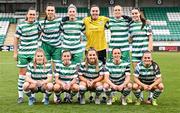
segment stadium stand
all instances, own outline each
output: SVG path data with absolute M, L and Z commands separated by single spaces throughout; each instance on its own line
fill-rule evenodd
M 5 39 L 4 45 L 13 45 L 13 40 L 16 29 L 16 24 L 10 24 L 9 27 L 9 29 L 6 36 L 6 41 Z
M 108 7 L 100 7 L 100 15 L 105 16 L 109 16 L 109 11 Z
M 153 35 L 154 41 L 180 41 L 180 7 L 143 7 L 143 12 L 146 18 L 150 20 L 151 20 L 154 36 Z M 25 11 L 23 10 L 18 10 L 14 12 L 16 13 L 0 13 L 0 21 L 9 21 L 10 24 L 16 24 L 18 21 L 17 17 L 18 18 L 24 18 L 25 16 Z M 113 17 L 113 7 L 100 7 L 101 13 L 100 15 L 103 15 L 109 17 Z M 88 16 L 89 12 L 88 8 L 86 7 L 78 7 L 77 9 L 78 13 L 77 17 L 81 19 L 84 17 Z M 67 15 L 67 7 L 56 7 L 57 14 L 59 17 L 63 17 Z M 123 14 L 126 15 L 131 16 L 131 13 L 132 7 L 122 7 L 123 9 Z M 0 42 L 1 46 L 4 42 L 4 39 L 6 39 L 1 37 L 6 37 L 6 35 L 5 33 L 5 35 L 1 35 Z M 108 30 L 106 30 L 106 34 L 107 40 L 108 42 L 110 39 L 110 34 Z M 10 38 L 7 38 L 7 43 L 4 44 L 11 44 L 12 42 Z M 7 37 L 12 37 L 10 34 L 10 36 L 8 35 Z
M 9 25 L 9 21 L 0 21 L 0 45 L 3 45 L 5 40 L 8 29 Z
M 9 21 L 11 23 L 16 23 L 16 19 L 14 17 L 14 13 L 0 13 L 0 21 Z
M 152 21 L 152 25 L 154 36 L 153 36 L 155 41 L 180 41 L 180 8 L 178 7 L 164 7 L 158 8 L 160 7 L 145 7 L 144 9 L 143 7 L 145 17 L 148 19 L 150 19 Z

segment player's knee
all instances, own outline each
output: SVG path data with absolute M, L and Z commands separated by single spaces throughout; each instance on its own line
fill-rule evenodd
M 96 87 L 97 92 L 98 91 L 102 91 L 103 90 L 103 86 L 101 85 L 100 85 Z
M 78 92 L 79 90 L 79 86 L 76 84 L 73 85 L 71 90 L 74 92 Z
M 48 91 L 52 91 L 53 87 L 53 84 L 51 83 L 47 83 L 47 89 Z
M 30 84 L 29 87 L 32 91 L 34 89 L 38 86 L 35 84 Z
M 109 89 L 109 84 L 105 83 L 104 82 L 103 87 L 105 90 Z
M 127 86 L 128 89 L 132 89 L 133 86 L 132 83 L 128 83 Z
M 103 86 L 101 82 L 97 82 L 95 85 L 95 87 Z
M 23 85 L 23 90 L 26 90 L 24 91 L 28 90 L 29 84 L 30 86 L 29 82 L 25 82 Z
M 158 86 L 159 91 L 160 90 L 163 90 L 164 88 L 163 82 L 162 84 L 161 82 Z
M 80 91 L 84 91 L 87 90 L 86 86 L 82 85 L 80 85 L 79 88 Z
M 79 85 L 87 86 L 86 85 L 86 83 L 82 81 L 81 81 Z
M 60 85 L 59 84 L 55 84 L 53 88 L 55 92 L 59 91 L 60 89 Z
M 137 83 L 134 83 L 133 85 L 133 89 L 136 90 L 139 88 Z

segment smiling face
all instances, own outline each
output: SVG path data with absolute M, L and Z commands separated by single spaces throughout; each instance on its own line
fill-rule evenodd
M 133 21 L 140 21 L 140 13 L 138 9 L 133 9 L 131 12 L 132 17 Z
M 47 6 L 46 8 L 46 12 L 47 18 L 51 19 L 55 17 L 55 7 L 53 6 Z
M 93 20 L 97 20 L 99 16 L 100 12 L 99 7 L 92 7 L 90 13 Z
M 27 17 L 27 21 L 30 23 L 33 23 L 36 19 L 36 11 L 34 10 L 29 10 L 26 16 Z
M 112 53 L 113 59 L 115 62 L 119 63 L 120 61 L 121 55 L 121 53 L 120 49 L 113 49 Z
M 142 58 L 142 62 L 143 61 L 145 66 L 148 66 L 152 64 L 152 56 L 150 52 L 147 52 L 146 54 L 145 52 Z
M 98 58 L 97 55 L 96 51 L 92 50 L 91 50 L 89 51 L 88 51 L 87 55 L 87 59 L 88 63 L 93 65 L 96 64 Z
M 36 60 L 36 63 L 39 64 L 43 64 L 44 62 L 44 57 L 45 57 L 43 53 L 44 52 L 37 52 L 35 56 Z
M 68 15 L 70 20 L 75 20 L 76 16 L 77 13 L 75 8 L 69 8 L 68 11 Z
M 62 60 L 64 65 L 69 65 L 71 60 L 71 53 L 68 51 L 64 52 L 63 52 L 62 56 Z
M 122 15 L 122 10 L 121 6 L 118 5 L 114 7 L 113 12 L 115 18 L 119 19 Z

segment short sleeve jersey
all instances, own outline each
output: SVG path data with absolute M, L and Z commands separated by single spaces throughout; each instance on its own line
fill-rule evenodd
M 109 60 L 106 64 L 106 69 L 109 74 L 110 74 L 109 77 L 109 78 L 112 82 L 113 83 L 117 85 L 119 85 L 123 83 L 125 81 L 126 75 L 129 76 L 130 76 L 130 70 L 129 63 L 123 61 L 122 60 L 120 64 L 116 64 L 111 60 Z
M 106 25 L 109 20 L 109 18 L 103 16 L 99 16 L 97 20 L 92 20 L 91 17 L 87 17 L 83 19 L 85 20 L 83 20 L 85 25 L 85 33 L 87 40 L 86 49 L 89 49 L 91 47 L 95 48 L 98 52 L 99 51 L 103 50 L 107 48 L 107 43 L 105 35 L 105 31 Z
M 25 21 L 21 23 L 17 26 L 15 36 L 15 38 L 19 38 L 20 42 L 19 43 L 18 54 L 25 55 L 34 55 L 35 52 L 38 47 L 38 22 L 30 23 L 29 23 L 26 21 Z
M 44 65 L 46 66 L 42 65 L 38 65 L 37 63 L 36 68 L 33 63 L 34 62 L 30 62 L 27 68 L 27 73 L 25 73 L 33 79 L 36 80 L 42 80 L 47 79 L 48 76 L 52 76 L 52 70 L 51 63 L 48 63 Z
M 139 63 L 138 63 L 135 69 L 134 74 L 135 77 L 138 77 L 141 82 L 147 84 L 152 84 L 156 78 L 161 77 L 160 69 L 158 65 L 156 64 L 158 63 L 153 62 L 152 65 L 148 66 L 150 67 L 145 67 L 142 61 Z

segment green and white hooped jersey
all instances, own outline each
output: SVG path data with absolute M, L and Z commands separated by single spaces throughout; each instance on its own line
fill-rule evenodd
M 61 62 L 62 63 L 56 63 L 55 72 L 55 76 L 59 76 L 59 79 L 63 81 L 71 82 L 73 79 L 78 77 L 76 67 L 77 67 L 76 64 L 72 64 L 72 62 L 70 65 L 66 66 Z
M 158 65 L 156 64 L 158 63 L 153 62 L 152 65 L 151 65 L 148 67 L 144 67 L 144 63 L 141 61 L 142 62 L 138 63 L 135 69 L 134 74 L 135 77 L 138 77 L 141 82 L 147 84 L 152 84 L 156 78 L 161 77 L 160 69 Z
M 29 23 L 26 21 L 25 21 L 21 23 L 17 26 L 15 36 L 15 38 L 19 38 L 18 53 L 20 55 L 34 55 L 35 52 L 38 47 L 38 23 L 37 21 L 33 23 Z
M 122 17 L 120 19 L 116 19 L 114 18 L 110 19 L 109 24 L 109 26 L 108 26 L 111 32 L 111 38 L 109 44 L 109 51 L 111 52 L 113 48 L 120 48 L 122 52 L 123 51 L 129 51 L 129 44 L 128 40 L 129 28 L 129 24 L 128 20 L 127 20 Z
M 106 67 L 107 71 L 110 75 L 109 76 L 109 80 L 110 78 L 111 82 L 117 85 L 118 85 L 122 84 L 125 80 L 126 75 L 130 76 L 130 68 L 129 63 L 123 61 L 122 60 L 120 64 L 116 64 L 111 60 L 110 60 L 106 63 Z
M 78 75 L 81 76 L 82 76 L 87 79 L 92 80 L 98 78 L 100 76 L 104 75 L 105 70 L 102 63 L 103 62 L 99 62 L 98 66 L 99 68 L 100 69 L 96 70 L 96 65 L 87 64 L 87 66 L 85 62 L 82 62 L 80 66 L 80 68 L 78 72 Z
M 61 29 L 63 30 L 62 49 L 64 50 L 68 50 L 73 54 L 74 54 L 82 52 L 81 36 L 81 34 L 85 29 L 85 27 L 82 20 L 76 20 L 74 21 L 67 21 L 63 23 L 62 24 Z
M 51 63 L 48 63 L 44 65 L 46 66 L 42 65 L 39 65 L 37 64 L 35 69 L 33 62 L 30 62 L 27 68 L 27 73 L 25 74 L 29 76 L 33 79 L 36 80 L 43 80 L 47 79 L 48 76 L 52 76 L 52 70 Z
M 148 36 L 152 34 L 152 32 L 151 25 L 147 24 L 146 23 L 144 27 L 141 31 L 142 22 L 135 22 L 135 21 L 131 23 L 130 26 L 129 30 L 130 36 L 131 36 L 133 41 L 132 44 L 132 57 L 141 57 L 143 56 L 143 52 L 147 50 L 148 50 L 148 44 L 149 40 Z
M 42 33 L 41 38 L 42 42 L 57 48 L 61 46 L 61 35 L 60 37 L 61 31 L 60 27 L 61 25 L 61 18 L 55 18 L 54 20 L 50 20 L 44 19 L 39 21 L 39 29 Z

